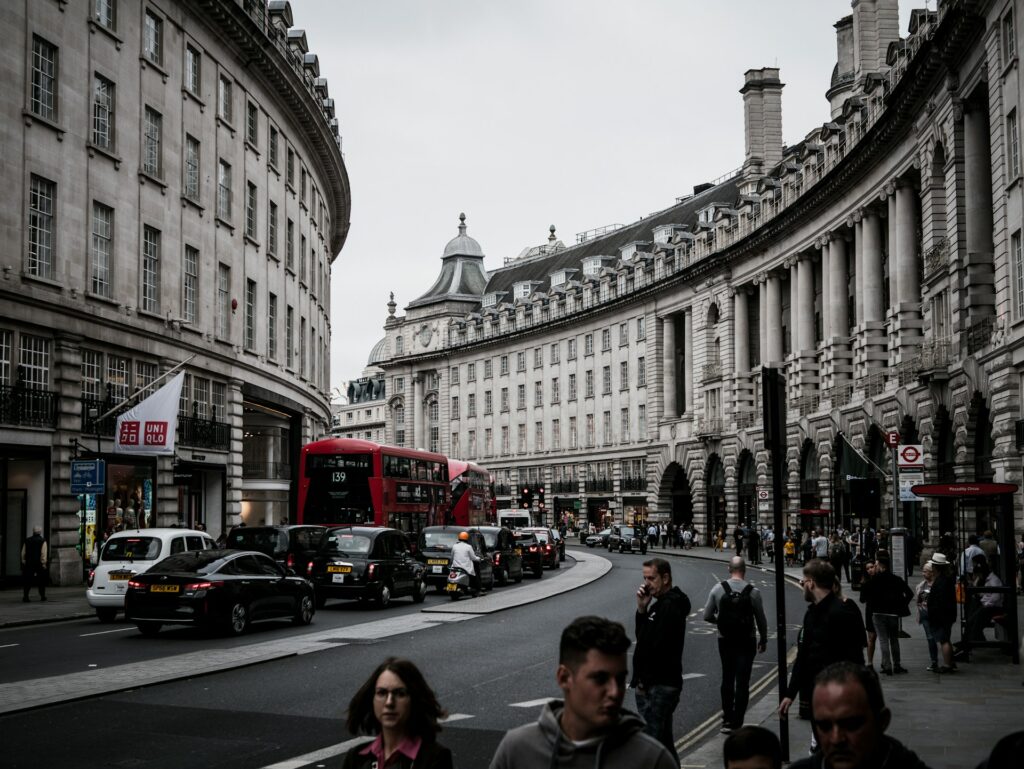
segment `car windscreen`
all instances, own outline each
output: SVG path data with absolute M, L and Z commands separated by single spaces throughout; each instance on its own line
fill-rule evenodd
M 534 533 L 522 532 L 516 532 L 515 535 L 516 543 L 521 545 L 524 544 L 537 544 L 537 538 Z
M 455 529 L 440 529 L 436 530 L 426 529 L 421 533 L 420 540 L 422 550 L 450 550 L 454 544 L 458 541 L 459 530 Z
M 159 538 L 147 536 L 134 536 L 130 537 L 118 537 L 112 538 L 105 544 L 100 561 L 148 560 L 156 560 L 160 555 L 162 543 Z
M 346 531 L 332 531 L 325 537 L 322 547 L 322 552 L 331 555 L 354 556 L 365 555 L 369 553 L 372 546 L 372 541 L 371 537 Z
M 548 531 L 544 530 L 534 532 L 539 542 L 543 544 L 547 544 L 550 536 Z
M 278 553 L 282 553 L 287 550 L 287 536 L 278 529 L 254 527 L 252 528 L 237 528 L 232 530 L 228 536 L 226 547 L 241 550 L 254 550 L 273 556 Z
M 622 526 L 620 529 L 620 533 L 622 537 L 626 537 L 630 538 L 636 536 L 634 531 L 632 527 L 626 526 Z
M 224 556 L 223 551 L 191 551 L 170 556 L 162 560 L 151 569 L 149 573 L 181 572 L 200 574 L 209 574 L 215 572 L 222 563 Z
M 488 549 L 494 549 L 497 545 L 499 529 L 479 529 L 484 539 L 485 545 Z

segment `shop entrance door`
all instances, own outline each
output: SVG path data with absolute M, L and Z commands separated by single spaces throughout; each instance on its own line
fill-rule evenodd
M 3 545 L 0 549 L 0 583 L 4 586 L 21 583 L 21 545 L 27 537 L 27 489 L 8 489 L 3 499 L 3 504 L 0 508 L 0 533 L 3 539 Z

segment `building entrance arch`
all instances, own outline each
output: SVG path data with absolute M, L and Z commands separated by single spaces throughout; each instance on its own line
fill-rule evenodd
M 756 462 L 752 453 L 748 450 L 744 450 L 740 455 L 739 460 L 738 487 L 737 491 L 738 519 L 741 522 L 747 521 L 754 522 L 758 521 L 756 490 Z
M 723 463 L 717 454 L 713 454 L 709 457 L 705 473 L 706 485 L 705 489 L 707 504 L 707 532 L 725 531 L 727 523 L 725 488 L 725 475 Z

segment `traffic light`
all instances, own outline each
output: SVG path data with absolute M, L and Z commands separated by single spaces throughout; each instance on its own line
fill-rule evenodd
M 529 509 L 532 507 L 532 497 L 533 499 L 532 489 L 527 485 L 521 486 L 520 501 L 520 508 Z
M 540 485 L 537 490 L 538 506 L 540 510 L 545 510 L 545 490 L 543 485 Z

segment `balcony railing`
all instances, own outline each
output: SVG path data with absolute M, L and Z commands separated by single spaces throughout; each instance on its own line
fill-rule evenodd
M 754 409 L 742 409 L 736 411 L 735 416 L 736 425 L 738 429 L 748 429 L 757 425 L 761 420 L 759 412 Z
M 284 462 L 252 462 L 244 461 L 242 464 L 242 474 L 244 479 L 256 479 L 287 480 L 291 480 L 291 464 Z
M 56 427 L 57 417 L 58 394 L 53 391 L 17 385 L 0 385 L 0 424 L 32 427 Z
M 814 393 L 797 397 L 795 404 L 800 416 L 807 416 L 816 413 L 819 409 L 821 397 L 819 393 Z
M 494 492 L 496 496 L 507 496 L 511 495 L 511 486 L 507 484 L 496 484 L 494 488 Z
M 192 417 L 178 416 L 178 440 L 181 444 L 194 447 L 225 451 L 229 449 L 230 433 L 230 427 L 227 423 L 214 420 L 201 419 Z
M 842 407 L 847 405 L 851 402 L 855 388 L 853 382 L 844 381 L 834 385 L 829 394 L 830 401 L 833 407 Z
M 574 480 L 556 480 L 550 485 L 553 493 L 574 493 L 578 492 L 578 482 Z
M 626 477 L 621 480 L 620 487 L 622 491 L 646 491 L 647 487 L 647 482 L 646 478 L 636 478 Z
M 876 397 L 882 394 L 885 389 L 885 375 L 884 371 L 874 371 L 857 380 L 857 384 L 858 388 L 863 390 L 866 397 Z
M 712 438 L 721 436 L 722 432 L 722 419 L 715 417 L 702 418 L 698 423 L 697 432 L 698 437 Z
M 81 433 L 93 436 L 111 437 L 115 435 L 117 417 L 130 407 L 127 406 L 97 422 L 89 415 L 92 410 L 97 416 L 103 414 L 117 403 L 111 399 L 81 397 Z
M 989 316 L 978 320 L 966 328 L 964 335 L 966 336 L 967 352 L 969 355 L 978 353 L 991 344 L 994 333 L 998 327 L 997 318 Z
M 587 480 L 585 483 L 585 490 L 588 492 L 609 492 L 613 491 L 613 482 L 609 479 L 597 479 L 595 480 Z

